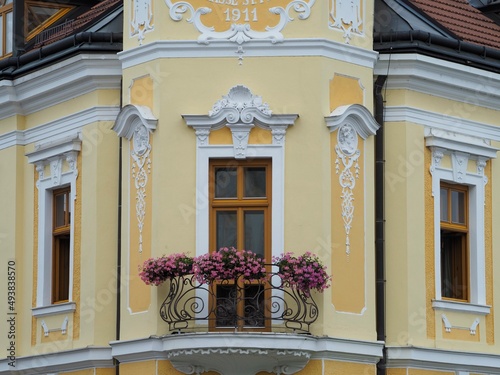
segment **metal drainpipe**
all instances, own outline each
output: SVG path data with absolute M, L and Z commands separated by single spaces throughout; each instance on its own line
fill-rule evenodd
M 374 88 L 375 112 L 375 119 L 380 126 L 375 137 L 375 218 L 375 229 L 376 285 L 376 321 L 377 341 L 384 341 L 383 355 L 377 366 L 377 375 L 386 375 L 386 348 L 385 343 L 386 335 L 385 312 L 385 225 L 384 198 L 384 172 L 385 160 L 384 137 L 384 100 L 382 94 L 382 90 L 388 76 L 378 76 Z
M 118 181 L 118 203 L 117 234 L 117 280 L 118 280 L 117 284 L 116 321 L 116 328 L 115 337 L 116 341 L 120 341 L 121 319 L 121 252 L 122 218 L 122 137 L 119 137 L 119 164 L 118 168 L 119 172 Z M 119 362 L 116 358 L 112 358 L 115 366 L 115 374 L 120 375 Z M 120 108 L 122 108 L 122 88 L 120 89 Z M 123 83 L 122 81 L 120 86 L 121 88 Z

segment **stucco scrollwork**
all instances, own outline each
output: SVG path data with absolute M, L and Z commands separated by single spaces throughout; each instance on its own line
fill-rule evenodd
M 119 136 L 124 137 L 131 141 L 131 146 L 130 155 L 133 161 L 131 167 L 131 171 L 136 193 L 136 211 L 137 225 L 139 232 L 138 252 L 142 254 L 143 237 L 143 233 L 147 209 L 146 200 L 146 190 L 152 162 L 150 156 L 152 148 L 150 140 L 150 133 L 156 129 L 157 121 L 149 108 L 144 106 L 128 105 L 123 108 L 118 116 L 113 129 Z
M 199 32 L 198 43 L 208 44 L 210 40 L 228 40 L 236 43 L 240 45 L 252 39 L 269 39 L 274 43 L 283 41 L 284 37 L 282 31 L 288 23 L 294 20 L 290 13 L 293 11 L 298 14 L 297 18 L 304 20 L 310 16 L 311 8 L 314 4 L 316 0 L 294 0 L 289 2 L 285 7 L 279 6 L 263 9 L 280 17 L 275 25 L 267 25 L 264 30 L 254 30 L 252 24 L 248 22 L 250 18 L 255 22 L 258 17 L 258 13 L 252 13 L 251 18 L 247 12 L 245 17 L 236 16 L 236 14 L 221 18 L 218 22 L 227 23 L 227 29 L 223 31 L 217 31 L 214 25 L 209 25 L 205 24 L 203 16 L 212 13 L 213 9 L 210 7 L 202 7 L 196 8 L 188 1 L 181 1 L 173 2 L 170 0 L 164 0 L 169 9 L 169 14 L 172 20 L 177 21 L 181 21 L 186 13 L 191 14 L 186 22 L 192 23 Z M 245 14 L 245 9 L 241 13 Z
M 335 148 L 337 156 L 335 163 L 336 172 L 339 176 L 339 183 L 342 188 L 342 193 L 341 197 L 342 201 L 342 208 L 341 213 L 346 234 L 346 254 L 350 255 L 350 240 L 349 238 L 351 226 L 354 216 L 354 190 L 356 181 L 359 177 L 359 167 L 358 160 L 361 152 L 357 149 L 358 144 L 356 132 L 352 126 L 348 124 L 344 124 L 339 129 L 337 135 L 337 144 Z

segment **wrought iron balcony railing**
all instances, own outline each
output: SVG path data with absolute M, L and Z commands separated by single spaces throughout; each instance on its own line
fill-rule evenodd
M 286 332 L 309 333 L 311 324 L 317 320 L 319 312 L 317 304 L 308 291 L 297 290 L 282 282 L 281 278 L 276 274 L 270 274 L 267 281 L 251 282 L 240 277 L 235 280 L 227 280 L 210 285 L 199 284 L 192 275 L 174 278 L 168 281 L 169 285 L 168 295 L 162 304 L 160 310 L 160 315 L 163 320 L 168 323 L 170 330 L 180 332 L 200 330 L 204 326 L 207 330 L 220 331 L 228 330 L 241 331 L 276 331 L 281 330 Z

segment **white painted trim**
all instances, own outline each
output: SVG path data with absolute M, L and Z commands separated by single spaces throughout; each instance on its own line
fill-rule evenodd
M 38 251 L 36 307 L 46 307 L 51 306 L 52 260 L 52 190 L 69 185 L 70 189 L 71 218 L 70 239 L 69 301 L 72 301 L 73 279 L 74 227 L 75 223 L 74 216 L 75 211 L 74 204 L 76 197 L 76 180 L 78 175 L 77 162 L 77 155 L 81 149 L 81 141 L 77 133 L 72 136 L 56 142 L 50 141 L 36 145 L 34 152 L 26 155 L 29 163 L 34 164 L 39 174 L 39 178 L 36 184 L 38 191 Z M 46 165 L 49 165 L 50 175 L 46 177 L 44 170 Z M 68 164 L 68 170 L 63 171 L 62 164 Z M 57 311 L 58 307 L 53 309 Z
M 488 140 L 500 141 L 500 131 L 497 125 L 481 123 L 464 119 L 464 118 L 449 116 L 442 113 L 438 113 L 412 107 L 396 106 L 386 106 L 384 117 L 385 122 L 409 122 L 430 127 L 430 128 L 448 131 L 469 136 L 476 138 L 484 138 Z
M 121 89 L 122 65 L 115 54 L 80 54 L 11 81 L 5 80 L 0 82 L 0 120 L 17 114 L 28 115 L 33 113 L 96 90 L 105 89 Z
M 253 40 L 243 45 L 245 58 L 256 57 L 311 57 L 320 56 L 372 69 L 375 65 L 378 56 L 377 52 L 326 39 L 314 38 L 298 39 L 286 39 L 281 43 L 274 43 L 264 40 Z M 209 45 L 199 43 L 195 41 L 168 41 L 162 40 L 153 42 L 121 52 L 118 55 L 123 64 L 123 69 L 147 63 L 157 59 L 174 58 L 201 58 L 228 57 L 238 59 L 236 56 L 237 46 L 234 42 L 217 40 L 211 41 Z
M 117 359 L 122 363 L 155 359 L 166 359 L 170 353 L 178 350 L 189 349 L 267 349 L 286 350 L 309 353 L 311 359 L 327 359 L 372 364 L 376 364 L 382 356 L 383 342 L 354 340 L 336 338 L 277 333 L 227 333 L 218 332 L 214 333 L 187 333 L 180 335 L 170 335 L 162 337 L 155 337 L 126 341 L 114 341 L 110 343 L 113 357 Z
M 86 369 L 101 368 L 109 368 L 113 367 L 112 349 L 109 347 L 90 347 L 66 351 L 61 351 L 56 343 L 50 343 L 53 353 L 43 353 L 31 356 L 21 357 L 17 357 L 15 361 L 15 369 L 8 365 L 10 361 L 8 358 L 0 360 L 0 375 L 7 375 L 13 373 L 23 375 L 30 375 L 58 373 L 63 373 Z
M 455 301 L 447 300 L 432 300 L 432 307 L 436 310 L 454 311 L 471 313 L 479 315 L 489 315 L 491 308 L 491 306 L 485 305 L 480 305 Z
M 76 310 L 76 302 L 68 302 L 64 303 L 47 306 L 38 307 L 32 308 L 32 316 L 37 318 L 59 314 L 63 314 L 72 313 Z
M 440 183 L 444 181 L 462 184 L 469 186 L 469 283 L 470 287 L 469 294 L 469 302 L 473 305 L 486 306 L 485 251 L 485 226 L 484 222 L 485 186 L 487 179 L 483 172 L 487 161 L 496 156 L 496 149 L 489 146 L 488 140 L 479 140 L 473 137 L 469 137 L 470 143 L 469 148 L 465 142 L 466 138 L 450 131 L 446 132 L 437 132 L 433 129 L 425 128 L 426 144 L 432 150 L 432 159 L 430 169 L 432 177 L 432 193 L 434 200 L 434 230 L 435 297 L 438 301 L 442 300 L 441 289 L 441 261 L 440 250 L 441 246 L 440 225 Z M 441 160 L 446 155 L 452 158 L 452 169 L 441 167 Z M 466 169 L 469 160 L 476 160 L 476 171 L 472 173 Z M 462 158 L 463 169 L 455 162 L 458 158 Z M 460 310 L 460 305 L 456 304 L 454 310 Z M 469 311 L 475 307 L 471 307 L 461 311 Z
M 495 73 L 455 63 L 432 57 L 416 54 L 381 54 L 375 66 L 374 75 L 389 75 L 386 85 L 387 89 L 402 89 L 415 91 L 452 100 L 459 102 L 460 107 L 446 109 L 450 112 L 455 111 L 465 112 L 478 106 L 482 106 L 497 110 L 500 99 L 500 76 Z
M 101 121 L 115 121 L 120 109 L 119 106 L 100 106 L 89 108 L 84 110 L 32 128 L 22 131 L 17 130 L 6 133 L 0 135 L 0 150 L 15 146 L 24 146 L 31 143 L 47 140 L 53 141 L 59 139 L 64 138 L 81 131 L 84 126 L 93 123 Z
M 496 354 L 478 353 L 466 352 L 462 350 L 456 351 L 446 350 L 431 348 L 407 347 L 395 347 L 387 346 L 387 368 L 409 368 L 456 371 L 467 371 L 475 373 L 500 374 L 500 356 Z

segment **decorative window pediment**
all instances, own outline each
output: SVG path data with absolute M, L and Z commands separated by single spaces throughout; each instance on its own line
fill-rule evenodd
M 207 115 L 182 115 L 188 125 L 194 129 L 197 137 L 199 146 L 207 145 L 208 137 L 211 131 L 227 126 L 231 131 L 233 139 L 234 151 L 234 157 L 240 159 L 246 158 L 246 152 L 248 144 L 248 137 L 251 130 L 255 125 L 267 130 L 270 130 L 273 138 L 273 144 L 283 144 L 288 126 L 293 125 L 298 116 L 297 114 L 272 114 L 268 104 L 263 102 L 261 97 L 254 95 L 246 86 L 238 85 L 230 89 L 227 95 L 215 103 Z
M 436 299 L 432 302 L 434 308 L 471 312 L 479 314 L 488 314 L 490 308 L 486 304 L 485 255 L 485 186 L 488 180 L 484 172 L 487 162 L 496 156 L 498 150 L 490 145 L 490 140 L 433 128 L 427 128 L 425 132 L 426 146 L 430 148 L 432 155 L 430 170 L 432 177 L 432 194 L 434 198 L 434 208 L 435 288 Z M 443 298 L 441 256 L 442 240 L 440 231 L 442 212 L 442 185 L 450 182 L 468 189 L 470 198 L 466 207 L 470 224 L 467 244 L 469 251 L 469 263 L 467 267 L 468 283 L 470 291 L 464 303 L 453 303 Z M 470 161 L 475 162 L 475 169 Z M 447 163 L 442 161 L 447 158 Z
M 349 126 L 360 136 L 364 139 L 368 138 L 371 135 L 375 135 L 376 131 L 378 130 L 379 126 L 368 109 L 362 105 L 356 104 L 338 106 L 329 116 L 325 117 L 326 122 L 331 131 L 335 131 L 343 126 Z

